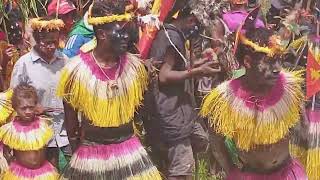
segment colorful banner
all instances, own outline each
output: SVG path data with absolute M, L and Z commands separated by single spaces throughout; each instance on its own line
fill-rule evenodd
M 309 49 L 308 54 L 307 65 L 306 80 L 307 98 L 309 98 L 316 94 L 316 93 L 320 91 L 320 46 L 319 48 L 320 44 L 318 43 L 309 43 Z
M 141 58 L 145 59 L 147 58 L 149 54 L 149 50 L 151 49 L 152 43 L 158 31 L 157 27 L 153 25 L 149 25 L 147 24 L 143 29 L 143 31 L 138 44 L 138 48 L 140 52 Z M 159 20 L 162 24 L 163 22 L 174 5 L 175 1 L 176 0 L 155 0 L 154 5 L 153 3 L 152 13 L 153 15 L 157 15 L 159 18 Z

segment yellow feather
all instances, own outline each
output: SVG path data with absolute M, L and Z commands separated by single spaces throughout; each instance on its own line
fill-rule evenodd
M 0 140 L 6 145 L 13 149 L 18 150 L 24 151 L 35 150 L 43 149 L 52 137 L 53 135 L 53 130 L 49 125 L 47 121 L 47 119 L 40 118 L 40 123 L 39 128 L 26 133 L 24 132 L 18 132 L 16 131 L 12 120 L 10 123 L 3 125 L 0 129 Z
M 12 115 L 14 111 L 11 104 L 11 99 L 13 92 L 13 90 L 11 89 L 5 92 L 0 93 L 0 123 L 1 125 L 7 122 L 8 120 Z
M 221 134 L 229 138 L 232 138 L 240 149 L 248 151 L 256 146 L 256 145 L 271 144 L 275 143 L 284 138 L 288 133 L 290 128 L 291 128 L 299 121 L 300 105 L 303 99 L 303 94 L 300 85 L 302 81 L 300 76 L 302 72 L 293 72 L 286 75 L 287 85 L 285 85 L 285 90 L 291 95 L 288 97 L 282 97 L 283 104 L 287 105 L 287 109 L 278 108 L 273 110 L 276 115 L 272 114 L 266 114 L 267 112 L 258 112 L 258 119 L 255 115 L 255 110 L 249 110 L 245 108 L 241 108 L 242 104 L 234 95 L 231 91 L 229 84 L 230 81 L 224 83 L 215 89 L 205 97 L 200 113 L 201 116 L 209 118 L 211 124 L 216 132 Z
M 85 65 L 78 59 L 78 61 L 63 70 L 57 92 L 58 96 L 63 97 L 65 101 L 71 104 L 74 108 L 83 113 L 90 120 L 93 125 L 101 127 L 118 127 L 118 126 L 132 121 L 136 109 L 140 104 L 143 98 L 143 94 L 147 87 L 147 82 L 148 78 L 146 70 L 143 64 L 137 58 L 132 55 L 128 55 L 128 61 L 126 67 L 121 75 L 117 80 L 118 88 L 116 89 L 107 89 L 107 83 L 94 78 L 90 70 L 86 69 Z
M 308 176 L 309 180 L 320 180 L 320 173 L 319 168 L 320 170 L 320 163 L 319 165 L 320 159 L 320 148 L 311 149 L 307 150 L 302 147 L 292 144 L 290 144 L 290 151 L 291 155 L 299 160 L 305 168 L 306 171 Z
M 19 174 L 14 174 L 16 173 L 9 171 L 11 170 L 7 170 L 4 174 L 2 178 L 2 180 L 58 180 L 59 178 L 59 174 L 56 172 L 52 172 L 46 173 L 35 178 L 22 178 L 24 177 L 17 175 Z
M 140 174 L 127 178 L 127 180 L 162 180 L 162 178 L 159 172 L 156 168 L 152 168 L 146 171 L 141 174 Z

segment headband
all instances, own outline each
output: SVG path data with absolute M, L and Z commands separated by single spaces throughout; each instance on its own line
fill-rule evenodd
M 92 17 L 92 9 L 93 5 L 92 3 L 89 9 L 89 13 L 88 22 L 89 24 L 94 26 L 106 24 L 114 22 L 129 21 L 134 17 L 134 15 L 130 13 L 118 14 L 105 16 L 97 17 Z
M 49 31 L 56 30 L 60 31 L 64 26 L 65 25 L 63 21 L 60 19 L 44 20 L 42 19 L 44 18 L 33 18 L 35 19 L 31 19 L 31 27 L 33 30 L 40 31 L 44 30 Z

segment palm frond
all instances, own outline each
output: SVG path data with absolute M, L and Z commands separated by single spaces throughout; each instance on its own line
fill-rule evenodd
M 271 8 L 271 0 L 260 0 L 260 3 L 259 1 L 261 8 L 261 12 L 265 20 L 266 20 L 267 16 L 267 14 Z
M 23 19 L 26 23 L 30 17 L 34 17 L 34 16 L 38 17 L 39 15 L 39 10 L 41 9 L 47 14 L 46 7 L 48 0 L 0 0 L 0 23 L 3 22 L 4 19 L 8 19 L 8 13 L 10 13 L 10 6 L 15 6 L 20 9 L 22 16 Z

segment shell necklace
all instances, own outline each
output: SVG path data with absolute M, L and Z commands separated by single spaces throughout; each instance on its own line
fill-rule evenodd
M 107 79 L 107 84 L 108 88 L 110 91 L 114 89 L 118 89 L 118 85 L 117 80 L 119 76 L 121 61 L 121 57 L 120 59 L 119 66 L 118 66 L 116 71 L 115 74 L 115 79 L 113 80 L 106 74 L 101 66 L 94 55 L 93 51 L 92 50 L 91 54 L 95 62 L 99 68 L 100 70 Z

